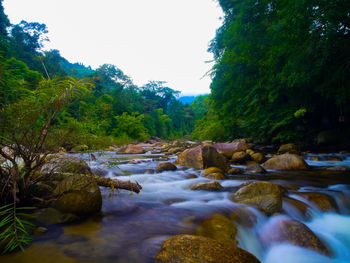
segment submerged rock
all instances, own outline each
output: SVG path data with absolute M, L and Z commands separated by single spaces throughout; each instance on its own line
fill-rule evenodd
M 156 168 L 157 172 L 169 171 L 173 171 L 177 170 L 177 168 L 173 163 L 169 162 L 164 162 L 166 163 L 159 163 Z
M 223 243 L 210 238 L 190 235 L 177 235 L 166 240 L 157 254 L 155 258 L 156 262 L 161 263 L 198 263 L 196 262 L 205 263 L 258 263 L 260 262 L 255 256 L 244 250 L 232 244 Z
M 217 151 L 214 147 L 210 146 L 197 146 L 197 147 L 186 150 L 178 156 L 178 158 L 174 164 L 182 165 L 194 168 L 201 169 L 205 169 L 209 167 L 217 167 L 225 171 L 228 166 L 227 162 L 225 157 L 219 153 Z
M 329 250 L 322 242 L 307 226 L 300 222 L 283 216 L 278 217 L 274 218 L 260 231 L 259 236 L 262 243 L 265 247 L 268 247 L 275 243 L 279 244 L 283 242 L 287 242 L 292 244 L 298 246 L 316 251 L 322 254 L 331 255 L 331 253 Z
M 348 166 L 335 166 L 327 168 L 327 170 L 334 171 L 348 171 L 350 170 Z
M 237 236 L 237 230 L 231 220 L 222 215 L 218 214 L 214 214 L 212 217 L 205 220 L 200 223 L 196 233 L 198 235 L 214 239 L 221 242 L 226 243 L 237 245 L 236 234 Z
M 59 197 L 53 204 L 54 207 L 62 212 L 66 213 L 70 213 L 80 215 L 86 215 L 95 213 L 101 211 L 102 202 L 102 198 L 101 193 L 99 187 L 95 181 L 91 178 L 87 176 L 83 175 L 73 175 L 66 178 L 58 184 L 56 188 L 53 193 Z
M 221 190 L 223 188 L 220 183 L 219 183 L 215 181 L 209 181 L 211 182 L 206 182 L 198 183 L 191 185 L 190 188 L 192 190 L 199 190 L 214 191 Z
M 309 165 L 305 162 L 303 158 L 299 156 L 300 155 L 285 153 L 287 154 L 279 155 L 268 160 L 264 163 L 264 169 L 283 170 L 305 170 L 310 169 Z
M 40 211 L 37 215 L 35 219 L 38 222 L 44 224 L 54 224 L 69 223 L 73 222 L 78 221 L 82 218 L 74 214 L 70 213 L 65 213 L 53 208 L 45 208 Z
M 280 211 L 282 207 L 282 195 L 280 186 L 272 183 L 266 182 L 256 182 L 243 187 L 237 191 L 237 192 L 230 196 L 230 198 L 233 202 L 240 203 L 255 207 L 263 212 L 268 215 L 275 213 Z

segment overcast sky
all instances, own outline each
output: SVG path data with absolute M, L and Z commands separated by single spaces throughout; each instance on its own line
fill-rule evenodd
M 207 52 L 208 44 L 221 24 L 222 11 L 215 0 L 54 0 L 5 0 L 3 3 L 5 11 L 13 25 L 22 21 L 45 23 L 49 30 L 50 43 L 45 44 L 47 49 L 58 49 L 63 57 L 67 58 L 71 62 L 81 62 L 86 65 L 90 65 L 95 68 L 105 63 L 114 64 L 132 78 L 135 84 L 140 85 L 144 84 L 151 80 L 167 81 L 170 88 L 182 91 L 182 94 L 201 94 L 210 92 L 209 86 L 211 81 L 209 77 L 202 78 L 211 68 L 213 64 L 204 62 L 212 60 L 212 55 Z

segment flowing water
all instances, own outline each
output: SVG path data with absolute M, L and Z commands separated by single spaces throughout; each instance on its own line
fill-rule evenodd
M 269 171 L 269 175 L 248 175 L 232 176 L 229 180 L 219 181 L 224 188 L 219 192 L 193 191 L 188 189 L 191 184 L 209 180 L 200 176 L 200 171 L 193 169 L 181 169 L 169 172 L 152 173 L 158 162 L 166 160 L 166 156 L 149 154 L 141 155 L 117 155 L 112 152 L 96 153 L 97 161 L 89 160 L 89 154 L 78 155 L 87 161 L 92 168 L 108 177 L 136 181 L 144 187 L 139 195 L 122 190 L 112 192 L 108 189 L 101 188 L 104 197 L 102 213 L 83 222 L 65 225 L 51 225 L 48 232 L 36 238 L 24 253 L 15 253 L 0 257 L 0 262 L 36 263 L 57 262 L 69 263 L 74 262 L 128 262 L 143 263 L 154 262 L 154 257 L 164 240 L 173 235 L 184 233 L 193 233 L 197 228 L 196 222 L 216 213 L 227 215 L 243 207 L 229 200 L 230 193 L 247 180 L 265 180 L 296 189 L 288 192 L 288 196 L 306 203 L 309 207 L 306 214 L 302 214 L 291 202 L 283 201 L 283 213 L 306 224 L 333 252 L 333 257 L 327 257 L 313 251 L 286 243 L 276 244 L 267 249 L 262 247 L 258 237 L 260 231 L 277 217 L 267 217 L 259 211 L 248 207 L 244 208 L 255 217 L 255 226 L 249 226 L 243 222 L 235 223 L 238 230 L 237 239 L 240 247 L 252 253 L 264 263 L 321 263 L 350 262 L 350 174 L 346 172 L 333 172 L 317 169 L 317 166 L 350 165 L 350 155 L 341 155 L 346 158 L 343 162 L 323 160 L 327 155 L 317 155 L 322 161 L 310 161 L 311 154 L 306 156 L 308 163 L 314 167 L 313 171 L 303 172 L 283 172 Z M 333 197 L 338 208 L 336 212 L 323 212 L 298 195 L 298 192 L 323 192 Z M 197 175 L 197 178 L 188 179 L 189 175 Z M 177 157 L 169 157 L 172 162 Z

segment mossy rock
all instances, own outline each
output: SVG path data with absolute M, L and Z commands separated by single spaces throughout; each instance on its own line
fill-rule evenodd
M 212 181 L 208 182 L 203 182 L 194 184 L 190 186 L 190 189 L 193 190 L 200 190 L 213 191 L 217 191 L 222 189 L 223 188 L 220 183 L 219 183 L 215 181 Z
M 54 207 L 59 210 L 65 213 L 70 213 L 80 215 L 86 215 L 95 213 L 101 211 L 102 202 L 102 198 L 101 193 L 99 187 L 95 181 L 91 177 L 83 175 L 73 175 L 66 178 L 58 184 L 56 188 L 53 193 L 59 196 L 57 200 L 54 203 Z
M 49 158 L 47 163 L 45 163 L 41 169 L 41 173 L 45 174 L 56 173 L 64 173 L 83 174 L 87 174 L 91 176 L 92 172 L 90 168 L 86 162 L 82 159 L 78 157 L 74 156 L 70 156 L 64 155 L 66 156 L 53 156 Z
M 200 236 L 186 235 L 178 235 L 170 238 L 165 241 L 156 256 L 155 259 L 157 263 L 215 263 L 258 263 L 260 262 L 255 256 L 244 250 L 232 244 L 220 242 L 210 238 Z
M 214 214 L 212 217 L 205 220 L 200 223 L 198 228 L 196 231 L 196 235 L 204 236 L 210 238 L 214 239 L 221 242 L 226 243 L 237 245 L 236 234 L 237 236 L 237 230 L 235 226 L 230 219 L 229 219 L 222 215 L 218 214 Z
M 268 215 L 270 215 L 281 211 L 282 205 L 282 194 L 280 186 L 269 182 L 255 182 L 257 183 L 252 183 L 239 189 L 238 191 L 230 196 L 230 199 L 234 202 L 248 205 L 256 208 Z

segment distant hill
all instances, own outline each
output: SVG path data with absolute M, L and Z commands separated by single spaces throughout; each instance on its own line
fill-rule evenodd
M 183 97 L 179 97 L 178 100 L 184 104 L 190 104 L 194 101 L 196 96 L 181 96 Z

